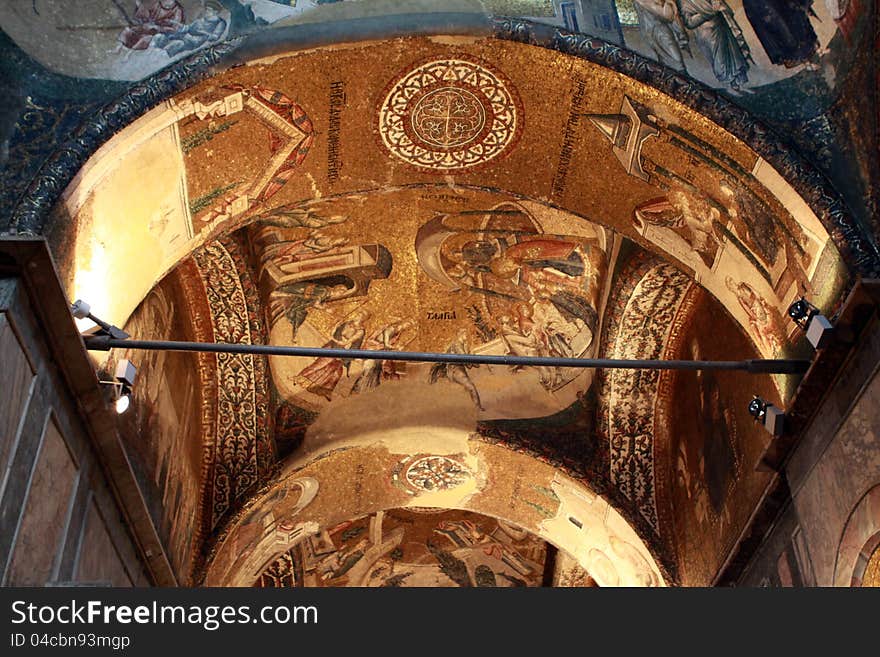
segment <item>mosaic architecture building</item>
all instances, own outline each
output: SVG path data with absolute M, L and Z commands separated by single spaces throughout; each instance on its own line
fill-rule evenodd
M 780 3 L 684 0 L 316 0 L 111 0 L 86 3 L 34 0 L 0 8 L 0 344 L 0 576 L 4 585 L 229 586 L 867 586 L 880 584 L 880 297 L 877 6 L 869 0 Z M 710 361 L 809 360 L 800 374 L 760 374 L 736 370 L 570 368 L 544 361 L 522 365 L 374 360 L 318 351 L 310 357 L 85 347 L 97 325 L 70 315 L 75 299 L 137 340 L 555 358 Z M 815 350 L 787 310 L 803 297 L 835 326 L 831 341 Z M 783 434 L 773 437 L 748 411 L 755 395 L 786 413 Z M 116 366 L 126 359 L 137 368 L 127 413 L 114 411 Z

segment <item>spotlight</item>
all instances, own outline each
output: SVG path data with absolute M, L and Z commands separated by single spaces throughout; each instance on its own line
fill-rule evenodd
M 802 296 L 789 306 L 788 315 L 794 322 L 806 332 L 807 339 L 815 349 L 825 348 L 833 335 L 833 326 L 825 316 L 821 314 L 818 308 L 809 302 Z
M 766 414 L 767 403 L 760 398 L 756 396 L 748 403 L 748 412 L 757 421 L 763 420 Z
M 791 319 L 801 327 L 805 329 L 810 319 L 819 312 L 817 308 L 811 304 L 803 297 L 801 297 L 790 305 L 788 310 L 788 314 Z
M 124 393 L 117 398 L 115 402 L 115 409 L 117 414 L 121 414 L 125 413 L 128 409 L 130 405 L 130 393 Z
M 131 400 L 130 398 L 131 392 L 130 387 L 123 383 L 116 381 L 99 381 L 100 384 L 112 387 L 113 391 L 112 393 L 115 409 L 118 414 L 124 414 L 129 408 Z
M 124 340 L 131 336 L 117 327 L 106 322 L 98 318 L 91 313 L 91 308 L 89 304 L 79 298 L 69 307 L 74 318 L 79 319 L 89 319 L 95 323 L 99 328 L 93 335 L 106 335 L 114 339 Z
M 755 395 L 748 405 L 748 412 L 756 421 L 762 423 L 764 427 L 772 436 L 776 437 L 781 435 L 783 430 L 784 412 L 770 403 Z
M 115 409 L 118 414 L 122 414 L 126 412 L 130 406 L 131 398 L 131 390 L 135 380 L 137 372 L 136 368 L 129 360 L 123 359 L 118 362 L 116 367 L 114 381 L 99 381 L 100 384 L 111 386 L 113 389 L 113 396 L 115 405 Z

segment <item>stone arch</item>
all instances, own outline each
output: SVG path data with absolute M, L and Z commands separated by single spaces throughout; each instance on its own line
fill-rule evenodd
M 592 491 L 584 481 L 577 481 L 529 455 L 438 428 L 431 439 L 423 439 L 428 457 L 457 465 L 464 474 L 456 485 L 444 490 L 429 490 L 401 481 L 403 470 L 414 462 L 399 452 L 401 437 L 380 441 L 352 439 L 360 445 L 334 449 L 287 466 L 288 474 L 281 477 L 253 499 L 228 525 L 210 552 L 202 583 L 210 586 L 251 585 L 269 564 L 305 539 L 345 520 L 395 509 L 423 508 L 477 512 L 521 528 L 567 553 L 602 586 L 665 586 L 670 577 L 629 523 L 601 496 Z M 335 483 L 353 477 L 355 495 L 344 500 L 333 496 Z
M 868 564 L 880 543 L 880 483 L 867 491 L 853 508 L 844 528 L 838 545 L 834 571 L 833 585 L 838 586 L 860 586 Z

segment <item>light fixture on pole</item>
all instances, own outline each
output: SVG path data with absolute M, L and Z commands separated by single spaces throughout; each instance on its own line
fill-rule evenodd
M 764 427 L 772 436 L 777 437 L 782 434 L 784 421 L 784 411 L 756 395 L 748 404 L 748 412 L 757 422 L 761 423 Z
M 824 348 L 830 341 L 833 334 L 833 324 L 820 312 L 818 308 L 809 302 L 802 296 L 790 305 L 787 314 L 793 321 L 805 331 L 807 339 L 815 349 Z
M 128 359 L 122 359 L 117 364 L 115 372 L 114 381 L 99 381 L 100 384 L 111 386 L 113 393 L 114 406 L 117 413 L 121 414 L 127 411 L 130 405 L 131 392 L 137 372 L 136 368 Z

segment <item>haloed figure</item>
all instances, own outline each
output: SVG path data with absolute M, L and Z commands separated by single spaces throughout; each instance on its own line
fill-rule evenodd
M 740 28 L 731 9 L 725 0 L 678 0 L 681 18 L 685 26 L 692 31 L 699 47 L 712 66 L 713 72 L 718 81 L 736 90 L 748 81 L 747 73 L 751 59 L 750 51 Z
M 744 282 L 737 282 L 728 276 L 724 281 L 729 290 L 735 294 L 741 306 L 747 315 L 752 334 L 764 353 L 768 353 L 774 356 L 782 352 L 784 345 L 784 335 L 778 310 L 773 307 L 750 286 Z
M 688 51 L 688 38 L 680 19 L 677 6 L 674 0 L 633 0 L 639 24 L 640 32 L 651 47 L 660 63 L 679 72 L 687 72 L 681 50 Z
M 477 367 L 472 365 L 446 363 L 436 363 L 430 371 L 430 383 L 435 383 L 441 378 L 446 378 L 466 389 L 475 405 L 481 410 L 486 410 L 483 406 L 477 389 L 467 372 L 468 368 Z M 469 353 L 468 336 L 467 329 L 461 328 L 447 349 L 445 353 L 462 354 Z

